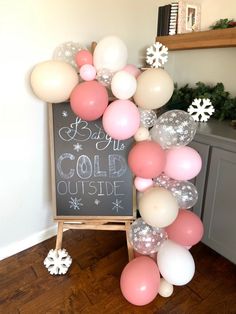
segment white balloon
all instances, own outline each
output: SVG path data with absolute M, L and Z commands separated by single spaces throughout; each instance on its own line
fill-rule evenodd
M 163 278 L 161 278 L 160 281 L 159 294 L 163 297 L 168 297 L 172 295 L 173 291 L 173 285 L 168 282 Z
M 193 258 L 191 254 L 187 249 L 176 243 L 170 240 L 166 240 L 159 249 L 157 257 L 157 263 L 161 274 L 164 279 L 171 284 L 179 286 L 185 285 L 192 280 L 195 270 L 195 264 Z
M 123 100 L 131 98 L 134 94 L 136 90 L 137 84 L 137 82 L 134 76 L 129 73 L 125 71 L 118 71 L 113 77 L 111 83 L 111 88 L 113 95 L 119 99 L 123 99 Z
M 134 137 L 135 141 L 138 141 L 136 142 L 141 141 L 148 140 L 150 136 L 149 130 L 144 127 L 139 127 L 139 128 L 135 134 Z
M 94 65 L 97 70 L 104 68 L 108 69 L 115 72 L 120 70 L 124 68 L 127 62 L 128 56 L 127 48 L 123 41 L 118 37 L 114 36 L 106 36 L 108 37 L 104 37 L 101 41 L 99 41 L 95 48 L 93 56 L 93 61 Z
M 79 81 L 78 75 L 75 69 L 69 64 L 63 61 L 52 60 L 40 63 L 34 67 L 30 78 L 31 86 L 34 92 L 37 97 L 46 102 L 59 103 L 68 100 L 73 89 L 77 85 Z

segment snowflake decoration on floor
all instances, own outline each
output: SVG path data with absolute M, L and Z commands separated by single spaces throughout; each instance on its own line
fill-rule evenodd
M 83 150 L 83 148 L 81 144 L 79 143 L 77 143 L 73 145 L 75 151 L 79 152 L 79 151 Z
M 64 275 L 68 270 L 72 262 L 72 258 L 68 255 L 68 252 L 64 249 L 55 250 L 51 249 L 48 254 L 44 261 L 44 264 L 45 266 L 48 270 L 51 275 Z
M 112 205 L 114 205 L 112 208 L 112 210 L 116 210 L 117 213 L 119 211 L 119 209 L 123 209 L 122 205 L 121 207 L 122 200 L 120 200 L 116 199 L 115 202 L 112 202 Z
M 79 198 L 79 199 L 75 197 L 76 198 L 72 198 L 72 196 L 70 202 L 69 200 L 70 208 L 73 208 L 75 210 L 80 210 L 80 207 L 84 205 L 81 203 L 81 198 Z
M 215 110 L 210 100 L 211 99 L 205 98 L 206 99 L 195 98 L 191 105 L 189 106 L 188 111 L 192 116 L 195 121 L 206 122 L 214 112 Z
M 153 68 L 157 68 L 163 66 L 168 60 L 168 48 L 159 42 L 157 42 L 148 48 L 147 49 L 146 60 L 147 64 L 151 65 Z

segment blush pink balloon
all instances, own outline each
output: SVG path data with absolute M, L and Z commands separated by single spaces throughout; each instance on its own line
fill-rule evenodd
M 102 120 L 104 131 L 114 139 L 119 140 L 124 140 L 129 138 L 133 136 L 136 132 L 139 127 L 140 123 L 140 115 L 136 105 L 132 102 L 128 100 L 115 100 L 108 106 L 103 115 L 103 120 Z
M 142 141 L 135 144 L 130 151 L 128 157 L 128 164 L 132 171 L 136 176 L 149 179 L 158 177 L 164 169 L 166 160 L 165 152 L 159 144 L 153 141 Z
M 141 72 L 135 65 L 131 64 L 127 64 L 123 69 L 125 71 L 129 73 L 135 77 L 136 79 L 141 73 Z
M 154 180 L 145 178 L 137 177 L 136 177 L 134 181 L 134 185 L 136 189 L 140 192 L 142 192 L 146 190 L 148 188 L 152 186 L 153 186 L 153 181 Z
M 142 306 L 152 302 L 157 295 L 159 291 L 160 281 L 160 274 L 156 263 L 149 257 L 141 256 L 134 259 L 127 264 L 123 270 L 121 276 L 120 281 L 120 285 L 123 296 L 127 299 L 127 301 L 134 305 Z
M 202 221 L 200 219 L 197 215 L 189 210 L 184 209 L 180 209 L 177 217 L 175 221 L 170 225 L 165 228 L 165 230 L 168 234 L 168 238 L 181 245 L 189 248 L 193 245 L 197 244 L 201 239 L 203 235 L 204 230 Z
M 201 169 L 202 163 L 201 157 L 200 156 L 198 152 L 192 148 L 187 146 L 180 146 L 182 147 L 177 147 L 166 150 L 166 163 L 164 171 L 167 176 L 173 179 L 178 180 L 190 180 L 195 177 L 197 176 Z
M 96 76 L 96 70 L 94 66 L 90 64 L 85 64 L 81 66 L 80 71 L 80 75 L 83 80 L 88 81 L 94 80 Z
M 86 82 L 83 82 L 77 85 L 73 90 L 70 96 L 70 102 L 72 111 L 78 116 L 83 119 L 88 121 L 92 121 L 97 119 L 102 116 L 108 104 L 108 94 L 106 88 L 100 83 L 96 81 L 90 81 Z
M 87 50 L 80 50 L 80 52 L 79 50 L 75 56 L 75 60 L 78 67 L 79 69 L 82 65 L 87 64 L 93 64 L 93 56 L 91 52 Z

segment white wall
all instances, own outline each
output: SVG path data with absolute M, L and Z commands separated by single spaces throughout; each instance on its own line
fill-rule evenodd
M 96 1 L 92 0 L 0 0 L 0 22 L 1 62 L 0 73 L 1 77 L 0 128 L 0 179 L 0 207 L 0 259 L 36 243 L 55 232 L 51 209 L 47 116 L 47 105 L 33 96 L 29 86 L 29 74 L 33 66 L 40 62 L 51 58 L 54 48 L 67 41 L 73 41 L 89 47 L 92 41 L 98 41 L 104 36 L 113 34 L 122 38 L 128 47 L 130 63 L 142 64 L 143 49 L 154 41 L 156 33 L 156 0 L 121 0 L 117 1 L 103 0 Z

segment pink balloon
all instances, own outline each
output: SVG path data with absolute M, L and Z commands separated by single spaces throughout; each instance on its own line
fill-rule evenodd
M 83 65 L 86 64 L 93 64 L 93 58 L 92 53 L 87 50 L 81 50 L 76 54 L 75 59 L 76 63 L 79 68 Z
M 141 256 L 134 259 L 127 264 L 122 272 L 120 281 L 120 285 L 123 296 L 132 304 L 140 306 L 145 305 L 153 301 L 157 295 L 159 290 L 160 282 L 160 274 L 156 263 L 149 257 Z
M 140 115 L 138 110 L 135 104 L 128 100 L 115 100 L 109 105 L 104 113 L 103 118 L 103 125 L 104 129 L 113 139 L 122 140 L 128 139 L 134 135 L 139 127 L 140 121 Z
M 189 248 L 193 245 L 194 245 L 200 241 L 203 235 L 204 230 L 202 221 L 200 219 L 197 215 L 189 210 L 184 209 L 180 209 L 177 217 L 175 221 L 170 225 L 165 228 L 166 231 L 168 235 L 168 238 L 181 245 Z
M 127 64 L 123 69 L 125 71 L 129 73 L 135 77 L 136 79 L 141 73 L 141 72 L 135 65 L 131 64 Z
M 180 146 L 182 147 L 177 147 L 166 150 L 166 165 L 164 171 L 166 175 L 173 179 L 178 180 L 189 180 L 197 176 L 201 169 L 202 163 L 201 157 L 200 156 L 198 152 L 192 148 L 187 146 Z
M 100 83 L 96 81 L 91 81 L 87 82 L 83 82 L 77 85 L 73 90 L 70 97 L 70 102 L 72 111 L 78 116 L 83 119 L 88 121 L 92 121 L 97 119 L 102 116 L 108 104 L 108 94 L 106 88 Z
M 153 181 L 152 179 L 148 179 L 139 177 L 136 177 L 134 181 L 134 185 L 136 189 L 140 192 L 142 192 L 146 190 L 148 188 L 152 186 L 153 186 Z
M 96 70 L 94 66 L 90 64 L 85 64 L 81 66 L 80 71 L 80 75 L 83 80 L 88 81 L 94 80 L 96 76 Z
M 163 170 L 165 166 L 166 159 L 165 152 L 157 142 L 151 141 L 142 141 L 135 144 L 130 151 L 128 157 L 128 163 L 133 173 L 137 176 L 144 178 L 154 178 L 159 176 Z

